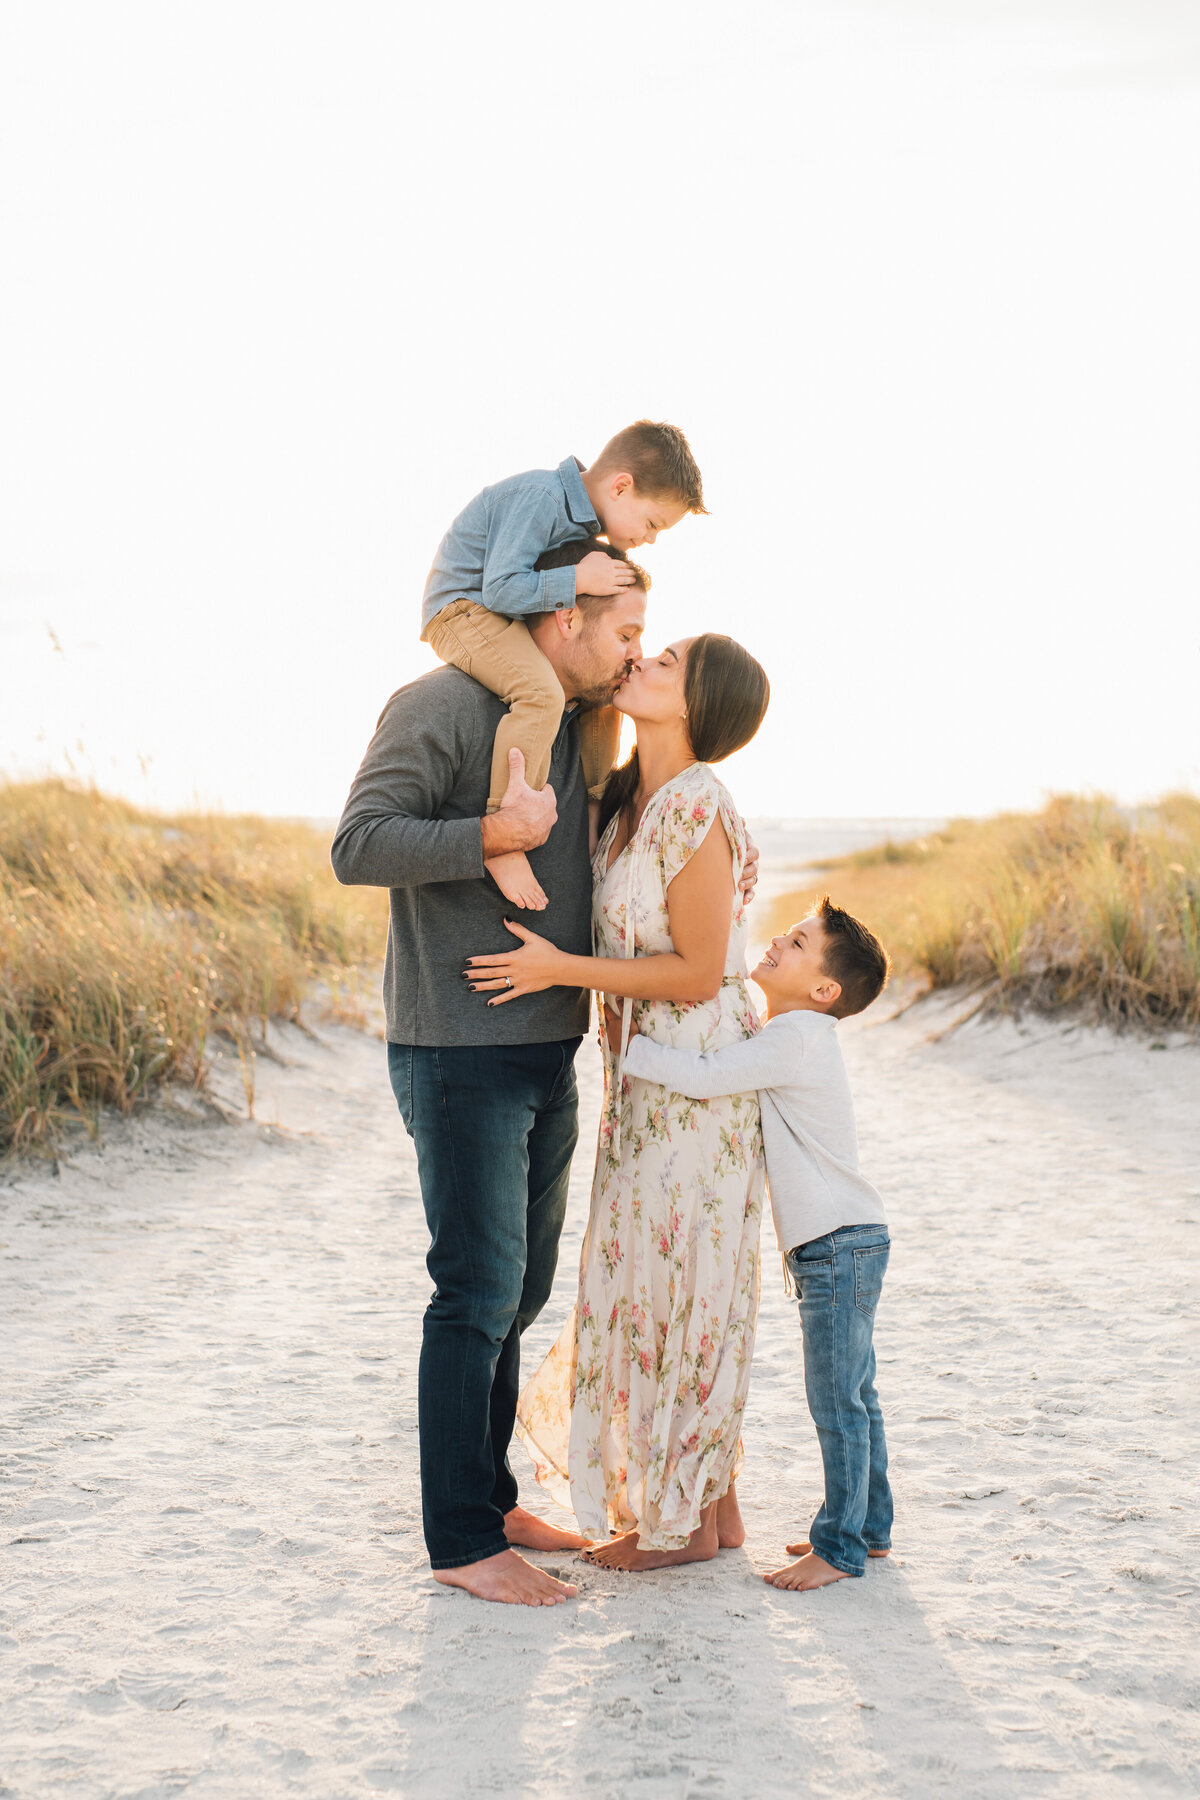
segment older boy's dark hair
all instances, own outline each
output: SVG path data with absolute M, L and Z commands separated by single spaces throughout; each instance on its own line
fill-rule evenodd
M 625 563 L 635 574 L 633 586 L 644 593 L 649 593 L 651 585 L 650 576 L 622 551 L 594 536 L 570 541 L 540 554 L 534 565 L 536 571 L 575 566 L 590 552 L 599 551 Z M 577 595 L 576 603 L 585 616 L 601 614 L 616 602 L 620 595 L 603 596 Z
M 879 939 L 859 920 L 838 905 L 826 894 L 818 901 L 817 914 L 824 932 L 823 971 L 840 984 L 841 993 L 828 1012 L 840 1019 L 860 1013 L 875 1000 L 885 985 L 889 972 L 889 959 Z
M 616 434 L 601 451 L 590 471 L 599 475 L 624 472 L 631 475 L 638 491 L 653 498 L 671 497 L 682 502 L 690 513 L 706 514 L 700 473 L 684 433 L 669 423 L 640 420 Z

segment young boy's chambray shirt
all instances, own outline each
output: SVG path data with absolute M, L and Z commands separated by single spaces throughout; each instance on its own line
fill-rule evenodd
M 455 599 L 470 599 L 502 617 L 517 618 L 574 606 L 576 570 L 573 566 L 536 573 L 533 566 L 544 551 L 599 533 L 601 529 L 581 477 L 583 465 L 572 455 L 553 470 L 536 470 L 514 475 L 481 491 L 455 518 L 439 547 L 425 587 L 422 615 L 422 636 L 436 615 Z

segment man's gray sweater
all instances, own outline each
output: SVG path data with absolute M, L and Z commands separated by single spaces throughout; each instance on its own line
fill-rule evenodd
M 506 709 L 501 701 L 460 670 L 444 666 L 397 691 L 387 703 L 352 788 L 332 845 L 331 860 L 340 883 L 390 888 L 390 920 L 384 978 L 387 1039 L 397 1044 L 433 1046 L 502 1045 L 562 1040 L 587 1032 L 589 999 L 586 990 L 558 987 L 489 1008 L 486 995 L 473 993 L 461 975 L 468 956 L 518 948 L 502 920 L 514 918 L 572 954 L 590 954 L 591 887 L 587 809 L 574 712 L 566 712 L 553 749 L 549 779 L 557 799 L 557 821 L 544 845 L 528 853 L 531 865 L 550 902 L 542 914 L 516 910 L 484 872 L 480 820 L 486 808 L 494 735 Z

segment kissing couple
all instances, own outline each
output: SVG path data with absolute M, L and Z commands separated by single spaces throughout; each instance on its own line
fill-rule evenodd
M 633 577 L 613 594 L 529 617 L 524 625 L 564 693 L 545 787 L 529 789 L 516 750 L 504 805 L 488 811 L 493 742 L 505 702 L 460 667 L 438 668 L 390 698 L 354 783 L 331 850 L 339 880 L 391 889 L 384 988 L 390 1081 L 417 1155 L 434 1291 L 424 1319 L 418 1384 L 424 1533 L 434 1576 L 486 1599 L 525 1604 L 558 1603 L 576 1591 L 520 1557 L 519 1549 L 585 1549 L 598 1562 L 635 1570 L 706 1558 L 742 1538 L 734 1488 L 757 1311 L 759 1230 L 765 1182 L 758 1100 L 753 1090 L 700 1104 L 621 1074 L 622 1053 L 633 1032 L 697 1051 L 740 1042 L 759 1028 L 745 982 L 745 908 L 757 865 L 740 814 L 711 766 L 751 740 L 765 715 L 770 690 L 762 667 L 730 638 L 708 633 L 643 656 L 647 578 L 611 546 L 581 537 L 542 555 L 538 569 L 569 568 L 597 550 L 625 563 Z M 551 1294 L 578 1126 L 574 1057 L 587 1029 L 591 990 L 606 996 L 605 1099 L 577 1306 L 550 1356 L 520 1397 L 520 1340 Z M 580 756 L 580 721 L 611 704 L 634 722 L 638 747 L 590 801 Z M 547 1483 L 570 1496 L 581 1530 L 570 1533 L 521 1508 L 508 1454 L 521 1399 L 521 1427 Z M 485 873 L 485 860 L 525 853 L 546 905 L 521 914 Z
M 448 665 L 391 696 L 351 791 L 331 852 L 338 879 L 391 889 L 385 985 L 390 1083 L 417 1154 L 434 1292 L 424 1318 L 418 1407 L 424 1531 L 435 1578 L 496 1602 L 557 1605 L 577 1590 L 520 1557 L 519 1549 L 576 1549 L 594 1563 L 631 1572 L 708 1559 L 744 1539 L 734 1486 L 757 1314 L 759 1229 L 767 1171 L 776 1230 L 799 1304 L 807 1397 L 822 1451 L 826 1496 L 793 1563 L 764 1577 L 772 1586 L 805 1590 L 863 1574 L 868 1558 L 888 1556 L 892 1510 L 872 1329 L 891 1246 L 879 1194 L 859 1175 L 855 1117 L 835 1025 L 873 1002 L 888 976 L 887 953 L 869 928 L 830 901 L 773 941 L 753 973 L 769 1009 L 762 1029 L 746 989 L 745 914 L 758 864 L 739 812 L 712 767 L 755 736 L 770 698 L 763 668 L 730 638 L 709 632 L 642 655 L 647 578 L 624 554 L 704 510 L 700 473 L 679 428 L 642 419 L 615 436 L 588 469 L 576 460 L 510 477 L 474 496 L 443 537 L 425 589 L 422 634 Z M 551 1354 L 521 1392 L 520 1340 L 551 1294 L 578 1126 L 573 1060 L 588 1024 L 591 991 L 602 996 L 605 1097 L 577 1302 Z M 521 1506 L 507 1451 L 516 1428 L 533 1453 L 540 1482 L 575 1511 L 580 1532 L 555 1527 Z M 636 750 L 614 767 L 623 716 L 636 725 Z

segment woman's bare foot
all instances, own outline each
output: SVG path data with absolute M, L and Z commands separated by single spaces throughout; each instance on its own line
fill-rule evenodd
M 510 1545 L 542 1551 L 575 1550 L 586 1548 L 591 1541 L 578 1532 L 572 1532 L 532 1514 L 518 1505 L 504 1516 L 504 1533 Z
M 716 1504 L 703 1511 L 700 1525 L 682 1549 L 661 1551 L 643 1550 L 638 1547 L 638 1533 L 635 1529 L 604 1545 L 597 1546 L 582 1553 L 583 1559 L 595 1566 L 629 1572 L 642 1572 L 715 1558 L 719 1547 L 716 1524 Z
M 810 1550 L 796 1562 L 765 1576 L 764 1582 L 780 1589 L 808 1590 L 824 1586 L 848 1577 L 846 1573 L 833 1567 Z
M 810 1541 L 805 1540 L 785 1545 L 785 1553 L 790 1556 L 802 1557 L 811 1553 L 812 1547 Z M 885 1558 L 891 1554 L 890 1549 L 869 1549 L 867 1553 L 868 1557 L 874 1559 Z
M 718 1544 L 721 1549 L 741 1547 L 745 1540 L 745 1527 L 741 1516 L 734 1484 L 732 1480 L 726 1493 L 717 1503 L 716 1517 Z
M 431 1571 L 435 1579 L 444 1584 L 462 1588 L 479 1598 L 502 1603 L 532 1606 L 555 1605 L 577 1595 L 577 1586 L 561 1582 L 531 1565 L 514 1550 L 510 1549 L 464 1567 Z
M 548 904 L 547 897 L 534 875 L 526 855 L 520 851 L 513 851 L 485 859 L 485 868 L 507 899 L 521 909 L 535 911 L 544 910 Z

